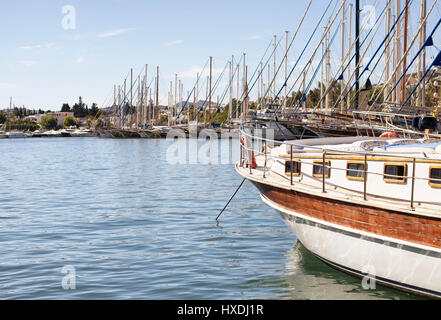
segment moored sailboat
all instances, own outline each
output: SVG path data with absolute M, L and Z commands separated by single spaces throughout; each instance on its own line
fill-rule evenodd
M 384 139 L 373 137 L 354 137 L 314 139 L 301 141 L 286 141 L 282 143 L 251 136 L 247 130 L 242 130 L 241 160 L 236 166 L 236 171 L 256 186 L 263 201 L 278 211 L 302 244 L 324 262 L 336 268 L 356 276 L 373 278 L 379 283 L 417 294 L 441 298 L 441 217 L 439 213 L 441 185 L 441 141 L 436 139 Z M 251 138 L 255 139 L 257 148 L 251 149 Z M 278 146 L 270 149 L 272 142 Z

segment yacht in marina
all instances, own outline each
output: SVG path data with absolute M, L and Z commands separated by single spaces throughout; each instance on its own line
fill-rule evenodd
M 241 157 L 235 168 L 238 173 L 256 186 L 264 203 L 276 209 L 304 247 L 330 266 L 355 276 L 370 278 L 381 284 L 424 296 L 441 298 L 441 139 L 420 139 L 358 137 L 323 138 L 277 142 L 254 136 L 245 126 L 241 131 Z
M 7 133 L 8 137 L 8 138 L 12 139 L 13 138 L 25 138 L 29 137 L 24 133 L 19 131 L 11 131 Z

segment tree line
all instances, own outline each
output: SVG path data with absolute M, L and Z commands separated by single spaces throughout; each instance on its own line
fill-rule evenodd
M 71 108 L 68 103 L 63 104 L 61 110 L 61 112 L 72 112 L 74 113 L 74 117 L 79 118 L 83 118 L 90 117 L 95 118 L 99 117 L 100 113 L 99 111 L 100 111 L 96 103 L 92 103 L 91 107 L 89 109 L 89 106 L 83 102 L 82 97 L 79 97 L 79 102 L 75 103 Z

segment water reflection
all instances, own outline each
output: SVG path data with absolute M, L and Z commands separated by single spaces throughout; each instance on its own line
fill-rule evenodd
M 324 299 L 341 300 L 365 300 L 392 299 L 396 300 L 400 299 L 420 299 L 418 297 L 376 284 L 376 289 L 372 290 L 364 290 L 360 279 L 346 274 L 330 267 L 323 262 L 306 249 L 299 241 L 295 246 L 287 252 L 287 256 L 286 271 L 284 276 L 282 277 L 285 283 L 284 286 L 290 289 L 285 292 L 283 299 L 307 299 L 320 300 Z

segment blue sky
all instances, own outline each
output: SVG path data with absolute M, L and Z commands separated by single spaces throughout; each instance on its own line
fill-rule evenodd
M 195 84 L 194 72 L 203 67 L 209 56 L 213 56 L 215 69 L 219 72 L 233 53 L 237 58 L 245 51 L 251 72 L 257 65 L 274 34 L 283 36 L 285 30 L 294 32 L 308 4 L 307 0 L 235 0 L 212 1 L 140 0 L 75 0 L 71 1 L 45 0 L 24 0 L 20 1 L 1 1 L 0 6 L 0 26 L 3 31 L 0 49 L 0 108 L 8 107 L 10 95 L 17 106 L 57 110 L 66 102 L 71 104 L 77 101 L 80 94 L 86 103 L 96 102 L 101 106 L 113 96 L 113 84 L 120 84 L 132 66 L 137 74 L 149 63 L 151 77 L 151 70 L 159 64 L 161 77 L 160 88 L 161 103 L 167 103 L 167 92 L 176 72 L 182 80 L 186 91 Z M 305 43 L 328 1 L 315 0 L 295 45 L 300 46 Z M 75 30 L 67 30 L 62 27 L 63 15 L 62 8 L 67 5 L 74 6 L 76 15 Z M 295 59 L 298 50 L 290 54 L 290 60 Z M 375 1 L 362 1 L 363 5 Z

